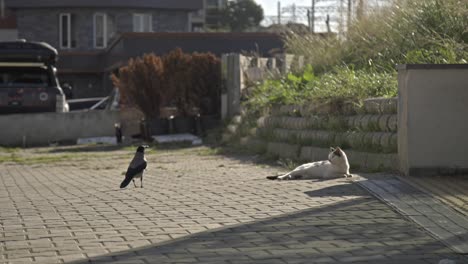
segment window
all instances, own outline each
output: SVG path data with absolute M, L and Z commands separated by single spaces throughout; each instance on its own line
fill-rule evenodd
M 107 45 L 107 18 L 106 14 L 102 13 L 96 13 L 94 16 L 94 47 L 97 48 L 105 48 Z
M 204 25 L 201 23 L 193 23 L 192 26 L 192 32 L 204 32 Z
M 134 14 L 133 17 L 133 31 L 136 32 L 152 32 L 152 15 L 150 14 Z
M 68 13 L 61 13 L 59 16 L 59 45 L 61 49 L 67 49 L 72 48 L 76 46 L 75 34 L 74 29 L 74 22 L 72 14 Z
M 206 3 L 207 8 L 217 8 L 219 7 L 219 3 L 218 0 L 207 0 Z
M 116 35 L 116 28 L 115 17 L 110 15 L 108 15 L 107 18 L 107 40 L 108 44 L 112 42 L 115 39 Z
M 196 10 L 198 11 L 194 12 L 196 16 L 204 16 L 205 14 L 205 10 L 203 9 L 199 9 L 201 10 Z
M 51 81 L 50 77 L 46 68 L 42 67 L 0 67 L 0 87 L 8 88 L 9 87 L 35 87 L 42 88 L 51 85 Z

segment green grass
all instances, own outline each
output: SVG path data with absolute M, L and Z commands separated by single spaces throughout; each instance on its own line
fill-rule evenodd
M 358 104 L 361 100 L 372 97 L 395 97 L 397 94 L 397 80 L 395 71 L 389 73 L 372 71 L 360 69 L 356 70 L 351 67 L 344 66 L 336 67 L 331 71 L 315 77 L 312 67 L 306 67 L 303 73 L 295 74 L 291 73 L 279 79 L 270 79 L 256 86 L 245 105 L 250 111 L 257 112 L 262 112 L 263 109 L 270 108 L 276 105 L 307 104 L 314 103 L 329 103 L 337 109 L 344 103 L 351 103 Z
M 0 154 L 9 153 L 14 153 L 19 151 L 20 150 L 19 148 L 5 147 L 0 147 Z
M 0 163 L 13 163 L 29 165 L 32 164 L 46 164 L 59 162 L 73 160 L 86 160 L 91 157 L 88 155 L 36 155 L 26 156 L 20 155 L 13 153 L 9 155 L 0 155 Z
M 326 38 L 309 34 L 290 34 L 287 39 L 286 44 L 288 51 L 294 54 L 303 55 L 307 63 L 311 64 L 319 73 L 329 72 L 335 67 L 341 65 L 352 65 L 357 69 L 369 69 L 386 72 L 395 71 L 395 64 L 414 63 L 466 63 L 468 48 L 468 15 L 468 2 L 456 0 L 419 0 L 405 1 L 396 1 L 392 7 L 376 11 L 354 22 L 343 37 L 332 37 Z
M 401 0 L 391 7 L 372 12 L 359 20 L 353 21 L 349 29 L 341 35 L 325 37 L 312 34 L 288 34 L 286 38 L 286 46 L 288 53 L 304 56 L 306 67 L 297 72 L 290 73 L 278 79 L 270 79 L 258 84 L 249 97 L 246 105 L 249 110 L 258 113 L 275 105 L 306 104 L 316 101 L 338 103 L 349 102 L 359 104 L 364 99 L 374 97 L 397 97 L 397 76 L 396 65 L 410 63 L 434 63 L 438 64 L 455 63 L 468 63 L 468 1 L 450 0 L 423 0 L 405 1 Z
M 220 147 L 204 147 L 196 150 L 197 155 L 204 156 L 210 156 L 222 154 L 224 150 Z
M 284 168 L 288 170 L 292 170 L 296 168 L 296 167 L 300 165 L 297 161 L 294 161 L 290 159 L 285 159 L 281 158 L 277 160 L 277 164 Z
M 225 145 L 221 146 L 203 147 L 202 147 L 196 150 L 197 155 L 205 156 L 222 155 L 251 155 L 256 153 L 255 151 L 248 148 L 243 147 L 236 143 L 235 143 Z
M 32 164 L 47 164 L 70 161 L 83 161 L 94 158 L 102 158 L 107 157 L 118 158 L 125 157 L 128 155 L 121 152 L 117 153 L 113 153 L 121 148 L 111 145 L 99 145 L 91 144 L 89 145 L 72 146 L 55 148 L 30 148 L 26 149 L 14 148 L 0 148 L 0 164 L 5 163 L 12 163 L 29 165 Z M 129 155 L 134 153 L 129 151 Z

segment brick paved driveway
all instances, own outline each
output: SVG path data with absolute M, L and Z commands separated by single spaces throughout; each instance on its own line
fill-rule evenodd
M 205 147 L 179 150 L 151 151 L 147 156 L 150 164 L 143 189 L 130 187 L 121 191 L 118 187 L 133 151 L 121 150 L 106 152 L 106 148 L 78 148 L 43 149 L 18 154 L 27 157 L 22 162 L 32 164 L 0 163 L 0 263 L 158 263 L 435 263 L 444 258 L 456 259 L 461 264 L 464 260 L 411 222 L 405 219 L 349 180 L 275 182 L 265 180 L 265 176 L 275 174 L 282 169 L 252 162 L 252 156 L 233 156 L 213 155 Z M 63 157 L 53 162 L 53 157 Z
M 408 182 L 419 187 L 432 194 L 436 198 L 440 200 L 458 211 L 464 215 L 468 217 L 468 174 L 463 176 L 436 176 L 414 177 L 409 177 L 403 178 Z

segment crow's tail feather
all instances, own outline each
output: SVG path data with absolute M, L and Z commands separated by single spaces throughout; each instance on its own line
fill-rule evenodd
M 131 182 L 132 178 L 133 177 L 126 177 L 123 181 L 120 186 L 120 188 L 124 188 Z

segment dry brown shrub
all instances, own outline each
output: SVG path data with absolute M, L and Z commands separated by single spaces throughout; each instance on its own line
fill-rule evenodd
M 190 68 L 192 67 L 191 59 L 192 60 L 191 55 L 183 53 L 182 49 L 178 48 L 161 57 L 167 73 L 164 76 L 164 81 L 166 85 L 166 91 L 169 100 L 167 103 L 177 107 L 180 114 L 183 115 L 188 115 L 194 107 L 192 97 L 193 96 L 190 92 L 191 86 L 191 81 L 192 77 Z
M 198 109 L 203 114 L 212 114 L 219 110 L 219 105 L 221 78 L 221 67 L 219 58 L 210 53 L 199 53 L 187 54 L 178 48 L 161 57 L 151 54 L 145 54 L 143 57 L 129 60 L 128 65 L 120 68 L 118 75 L 112 75 L 111 77 L 114 84 L 119 90 L 122 96 L 122 100 L 128 102 L 136 104 L 139 109 L 148 117 L 159 117 L 161 107 L 173 106 L 177 107 L 179 115 L 185 116 L 193 114 L 194 109 Z
M 145 54 L 143 57 L 129 60 L 128 65 L 120 68 L 118 76 L 114 75 L 111 77 L 114 84 L 119 90 L 122 96 L 123 100 L 127 101 L 134 102 L 147 117 L 158 117 L 160 112 L 160 107 L 164 93 L 164 85 L 163 81 L 164 71 L 164 65 L 162 62 L 161 58 L 153 54 Z

